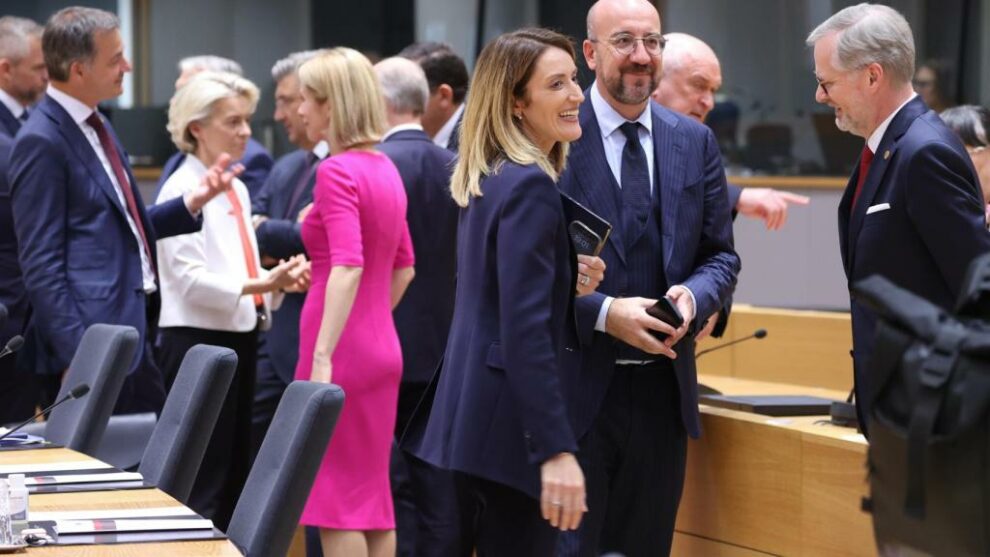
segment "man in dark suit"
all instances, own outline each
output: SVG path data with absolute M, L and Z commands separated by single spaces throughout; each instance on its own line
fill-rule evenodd
M 239 177 L 247 188 L 252 200 L 258 195 L 273 167 L 274 161 L 264 146 L 253 138 L 249 138 L 247 144 L 244 155 L 240 162 L 245 168 Z M 176 91 L 196 74 L 205 71 L 214 71 L 232 73 L 239 76 L 243 76 L 243 71 L 240 65 L 235 61 L 214 55 L 201 55 L 188 57 L 181 60 L 178 66 L 180 74 L 175 84 Z M 162 169 L 157 186 L 158 191 L 164 183 L 181 165 L 185 158 L 185 153 L 177 152 L 168 159 Z
M 47 94 L 18 133 L 12 150 L 8 174 L 21 267 L 33 313 L 38 372 L 64 374 L 86 327 L 95 323 L 125 324 L 137 329 L 141 340 L 114 411 L 119 413 L 160 411 L 165 395 L 162 377 L 153 359 L 151 344 L 159 303 L 154 245 L 156 238 L 196 231 L 200 225 L 198 215 L 202 206 L 229 185 L 233 172 L 222 172 L 230 158 L 224 154 L 199 187 L 182 198 L 145 210 L 124 152 L 107 121 L 95 110 L 98 103 L 120 95 L 124 74 L 131 69 L 125 57 L 117 17 L 102 10 L 70 6 L 51 16 L 41 39 L 50 82 Z
M 416 258 L 416 276 L 393 313 L 403 355 L 403 371 L 396 425 L 396 437 L 401 436 L 443 355 L 453 313 L 456 267 L 456 237 L 458 209 L 448 190 L 455 154 L 432 142 L 420 124 L 429 94 L 427 79 L 421 67 L 406 58 L 396 57 L 380 61 L 375 67 L 383 92 L 389 129 L 377 148 L 394 162 L 402 178 L 408 197 L 407 219 Z M 452 478 L 448 472 L 440 470 L 396 448 L 393 452 L 392 487 L 395 498 L 399 555 L 418 556 L 446 553 L 444 548 L 457 548 L 457 517 Z
M 715 95 L 722 85 L 722 77 L 719 60 L 710 46 L 696 37 L 682 33 L 669 33 L 664 36 L 667 40 L 663 53 L 662 76 L 659 85 L 652 95 L 654 100 L 665 107 L 703 123 L 715 104 Z M 789 204 L 807 205 L 811 201 L 808 197 L 770 188 L 743 188 L 730 183 L 728 189 L 733 218 L 738 214 L 763 220 L 768 230 L 779 230 L 786 222 Z M 729 308 L 727 307 L 710 318 L 695 340 L 699 340 L 710 333 L 717 337 L 721 336 L 727 323 Z
M 813 47 L 817 81 L 816 100 L 835 109 L 837 127 L 867 141 L 838 208 L 840 250 L 849 285 L 876 273 L 950 311 L 955 303 L 968 265 L 975 257 L 990 250 L 990 237 L 987 233 L 980 186 L 970 158 L 954 133 L 930 110 L 912 89 L 915 55 L 912 32 L 903 15 L 883 5 L 860 4 L 837 12 L 813 31 L 806 42 Z M 870 415 L 869 403 L 873 394 L 868 363 L 873 347 L 876 316 L 851 295 L 854 379 L 860 424 L 866 429 Z
M 470 77 L 466 65 L 461 57 L 455 53 L 451 45 L 435 42 L 422 42 L 413 44 L 400 51 L 399 56 L 412 60 L 420 65 L 424 71 L 429 85 L 430 94 L 421 121 L 424 132 L 432 139 L 435 144 L 456 153 L 459 146 L 459 126 L 463 117 L 464 103 L 468 90 Z
M 317 165 L 329 153 L 325 142 L 314 142 L 308 138 L 298 108 L 302 101 L 297 69 L 314 55 L 315 51 L 294 53 L 275 63 L 271 73 L 276 84 L 274 119 L 284 126 L 289 141 L 299 148 L 283 156 L 276 162 L 261 191 L 252 200 L 253 222 L 263 265 L 268 266 L 305 252 L 297 220 L 301 210 L 312 202 Z M 283 393 L 294 377 L 298 356 L 300 314 L 305 300 L 305 293 L 286 293 L 278 311 L 273 312 L 271 328 L 263 334 L 259 349 L 252 423 L 252 444 L 254 455 L 259 448 Z
M 571 146 L 567 169 L 559 182 L 561 189 L 614 225 L 601 255 L 608 268 L 596 293 L 577 299 L 578 330 L 582 341 L 582 379 L 569 394 L 581 410 L 575 432 L 580 440 L 579 459 L 587 481 L 587 513 L 577 534 L 561 535 L 558 554 L 590 556 L 614 551 L 631 557 L 668 554 L 684 476 L 687 437 L 700 435 L 693 333 L 695 321 L 702 323 L 722 307 L 735 285 L 740 260 L 733 249 L 730 210 L 718 145 L 711 131 L 699 123 L 649 101 L 659 78 L 663 45 L 659 13 L 647 0 L 599 0 L 588 13 L 588 38 L 582 43 L 586 61 L 597 77 L 579 113 L 583 136 Z M 686 322 L 675 330 L 644 311 L 663 295 L 673 300 Z M 651 329 L 670 335 L 662 343 L 651 334 Z
M 29 109 L 44 93 L 48 80 L 41 47 L 42 27 L 30 20 L 10 16 L 0 17 L 0 303 L 6 307 L 8 313 L 6 323 L 0 323 L 0 347 L 15 335 L 26 335 L 30 309 L 18 260 L 18 248 L 14 229 L 9 187 L 6 176 L 10 151 L 14 137 L 29 114 Z M 20 353 L 0 359 L 0 424 L 22 421 L 32 415 L 39 400 L 41 380 L 27 364 L 30 354 L 22 349 Z

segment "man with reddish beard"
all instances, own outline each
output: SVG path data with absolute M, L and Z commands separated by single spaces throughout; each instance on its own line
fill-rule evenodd
M 581 138 L 571 145 L 568 167 L 560 181 L 561 189 L 614 225 L 601 256 L 609 269 L 597 292 L 577 300 L 576 310 L 584 364 L 570 394 L 585 411 L 578 419 L 579 459 L 586 476 L 588 511 L 576 535 L 562 535 L 557 554 L 591 556 L 614 551 L 630 557 L 669 554 L 684 475 L 687 437 L 700 435 L 693 333 L 697 327 L 722 307 L 734 287 L 740 261 L 733 249 L 730 210 L 718 146 L 711 131 L 696 121 L 649 102 L 659 80 L 664 42 L 658 10 L 647 0 L 599 0 L 588 13 L 588 36 L 583 45 L 585 59 L 597 77 L 580 109 Z M 677 329 L 648 315 L 645 311 L 664 295 L 674 302 L 685 320 Z M 668 335 L 662 342 L 652 332 Z

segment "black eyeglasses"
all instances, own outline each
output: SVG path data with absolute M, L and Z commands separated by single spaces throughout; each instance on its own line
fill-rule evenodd
M 663 51 L 667 41 L 661 34 L 651 34 L 641 37 L 636 37 L 628 33 L 620 33 L 609 38 L 607 42 L 620 54 L 628 56 L 634 52 L 636 47 L 636 42 L 642 42 L 645 50 L 652 56 L 659 56 Z M 589 39 L 590 42 L 595 43 L 601 42 L 596 39 Z

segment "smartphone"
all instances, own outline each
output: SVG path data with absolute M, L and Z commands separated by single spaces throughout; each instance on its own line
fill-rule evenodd
M 647 314 L 676 328 L 681 326 L 685 321 L 676 306 L 668 297 L 664 296 L 659 299 L 654 305 L 646 309 Z M 652 335 L 660 340 L 664 340 L 670 335 L 654 330 L 649 330 Z
M 583 255 L 597 256 L 600 252 L 604 245 L 604 239 L 583 223 L 579 221 L 572 221 L 569 225 L 568 230 L 572 241 L 578 254 Z

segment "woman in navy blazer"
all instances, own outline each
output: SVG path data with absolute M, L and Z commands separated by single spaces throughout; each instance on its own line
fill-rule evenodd
M 584 476 L 574 456 L 577 446 L 567 401 L 568 379 L 581 367 L 573 311 L 574 292 L 589 294 L 603 277 L 604 265 L 596 258 L 583 259 L 579 274 L 555 181 L 564 165 L 568 142 L 579 138 L 578 109 L 584 97 L 576 81 L 573 49 L 567 37 L 543 29 L 527 29 L 503 35 L 485 47 L 478 60 L 462 128 L 458 163 L 451 182 L 452 195 L 461 208 L 458 236 L 457 288 L 453 322 L 433 402 L 425 428 L 409 445 L 421 459 L 455 473 L 465 546 L 476 548 L 478 555 L 552 555 L 557 531 L 576 528 L 585 509 Z

